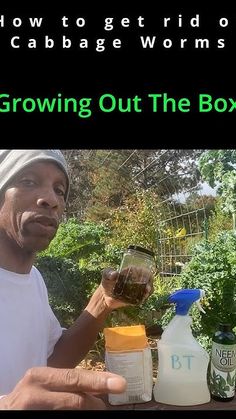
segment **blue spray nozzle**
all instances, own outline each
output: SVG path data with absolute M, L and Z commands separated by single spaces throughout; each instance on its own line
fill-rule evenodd
M 198 306 L 199 309 L 204 312 L 201 307 L 199 303 L 199 300 L 204 297 L 205 293 L 203 290 L 199 289 L 182 289 L 177 291 L 170 295 L 168 299 L 170 303 L 175 303 L 176 305 L 176 314 L 181 315 L 186 315 L 188 312 L 191 306 L 194 302 L 197 302 Z

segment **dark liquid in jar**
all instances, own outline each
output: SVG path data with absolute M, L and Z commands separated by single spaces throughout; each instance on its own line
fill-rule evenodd
M 113 290 L 113 297 L 128 303 L 131 304 L 140 304 L 142 301 L 144 297 L 146 289 L 146 283 L 142 283 L 134 282 L 133 275 L 132 277 L 132 272 L 128 273 L 124 274 L 120 273 L 116 283 Z

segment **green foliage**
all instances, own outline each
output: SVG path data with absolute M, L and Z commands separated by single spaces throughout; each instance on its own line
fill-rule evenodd
M 202 154 L 199 160 L 199 166 L 203 179 L 207 181 L 209 185 L 213 187 L 217 186 L 219 188 L 217 190 L 220 196 L 222 196 L 221 206 L 223 211 L 227 214 L 233 214 L 233 229 L 236 228 L 236 172 L 235 168 L 236 166 L 236 150 L 212 150 L 206 152 Z
M 234 170 L 224 174 L 222 178 L 222 194 L 221 192 L 222 200 L 222 210 L 227 214 L 232 214 L 233 216 L 233 229 L 235 229 L 236 227 L 235 223 L 236 203 L 236 170 Z
M 200 288 L 205 290 L 206 294 L 206 300 L 204 306 L 206 314 L 199 314 L 194 307 L 192 314 L 195 332 L 205 335 L 210 339 L 215 331 L 216 327 L 219 322 L 227 322 L 231 323 L 232 327 L 236 326 L 236 265 L 236 235 L 232 232 L 224 232 L 219 234 L 214 242 L 210 242 L 205 240 L 198 244 L 195 249 L 195 252 L 191 260 L 184 269 L 181 276 L 181 288 Z
M 50 304 L 62 326 L 67 327 L 71 325 L 76 318 L 80 315 L 86 304 L 91 293 L 98 284 L 100 280 L 101 274 L 100 272 L 91 272 L 86 269 L 82 269 L 73 261 L 62 257 L 42 256 L 37 259 L 37 267 L 43 275 L 48 291 Z
M 50 303 L 53 309 L 62 325 L 66 327 L 73 323 L 84 308 L 89 298 L 101 280 L 102 268 L 107 267 L 105 261 L 103 264 L 103 257 L 105 246 L 103 239 L 107 234 L 107 228 L 103 225 L 89 222 L 81 223 L 74 219 L 71 219 L 60 225 L 57 235 L 51 243 L 49 247 L 38 256 L 37 265 L 45 280 L 48 290 Z
M 233 230 L 232 229 L 232 217 L 224 213 L 222 210 L 222 198 L 218 197 L 215 207 L 214 212 L 213 210 L 208 220 L 208 237 L 210 241 L 212 240 L 214 241 L 216 237 L 220 232 Z
M 207 181 L 212 188 L 216 186 L 221 187 L 222 177 L 227 173 L 235 170 L 236 158 L 236 150 L 232 149 L 219 149 L 217 150 L 209 150 L 203 153 L 202 154 L 199 159 L 199 167 L 203 180 Z
M 46 250 L 41 253 L 41 256 L 58 256 L 72 259 L 78 261 L 82 264 L 84 260 L 90 258 L 91 254 L 96 253 L 101 254 L 104 250 L 104 245 L 102 242 L 103 237 L 108 234 L 107 228 L 101 223 L 101 224 L 89 222 L 79 223 L 76 219 L 72 218 L 66 222 L 61 224 L 55 237 Z
M 130 244 L 134 244 L 153 249 L 157 256 L 157 224 L 160 219 L 160 215 L 156 208 L 158 199 L 155 193 L 139 191 L 131 198 L 126 199 L 123 206 L 113 212 L 109 225 L 112 232 L 112 236 L 109 242 L 111 246 L 115 246 L 117 248 L 125 248 Z

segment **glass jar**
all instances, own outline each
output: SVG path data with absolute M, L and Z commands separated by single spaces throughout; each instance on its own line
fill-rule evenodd
M 156 268 L 154 257 L 154 253 L 152 251 L 142 247 L 134 245 L 130 245 L 124 253 L 119 269 L 119 274 L 113 290 L 113 297 L 120 300 L 130 304 L 136 305 L 142 303 L 146 293 L 146 285 L 152 281 L 152 278 Z

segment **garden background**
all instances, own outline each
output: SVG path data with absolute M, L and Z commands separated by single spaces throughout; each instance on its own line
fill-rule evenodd
M 232 149 L 202 150 L 198 149 L 96 149 L 61 150 L 67 159 L 72 180 L 69 201 L 62 223 L 56 236 L 47 250 L 38 255 L 36 264 L 43 275 L 48 289 L 50 304 L 63 327 L 69 327 L 84 309 L 92 293 L 100 282 L 102 270 L 108 267 L 118 268 L 124 250 L 130 243 L 149 248 L 155 252 L 157 271 L 154 280 L 154 294 L 140 307 L 128 307 L 114 311 L 107 321 L 106 326 L 144 324 L 151 343 L 155 342 L 160 336 L 163 329 L 174 315 L 174 307 L 166 303 L 167 295 L 180 288 L 200 288 L 205 290 L 206 297 L 202 305 L 207 314 L 201 314 L 195 306 L 191 310 L 193 334 L 206 349 L 210 350 L 211 338 L 220 321 L 230 322 L 234 329 L 236 324 L 235 285 L 236 281 L 236 241 L 235 224 L 236 202 L 236 150 Z M 85 361 L 87 367 L 98 369 L 104 365 L 104 338 L 102 330 L 95 344 Z

